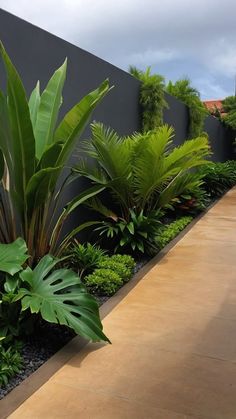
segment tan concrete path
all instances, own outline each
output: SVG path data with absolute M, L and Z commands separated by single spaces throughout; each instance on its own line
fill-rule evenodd
M 215 205 L 137 285 L 116 307 L 104 320 L 105 331 L 112 341 L 113 345 L 90 344 L 74 357 L 9 417 L 13 419 L 52 419 L 56 418 L 77 419 L 199 419 L 236 419 L 236 188 Z

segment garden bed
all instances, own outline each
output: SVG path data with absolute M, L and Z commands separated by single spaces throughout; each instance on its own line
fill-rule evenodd
M 26 338 L 23 342 L 22 356 L 23 358 L 23 369 L 13 378 L 9 382 L 4 388 L 0 388 L 0 401 L 16 387 L 37 370 L 55 354 L 76 336 L 72 330 L 62 326 L 47 323 L 43 321 L 38 324 L 33 334 Z M 206 210 L 198 215 L 174 238 L 161 250 L 153 258 L 146 256 L 137 261 L 134 270 L 134 274 L 130 281 L 118 291 L 118 293 L 111 297 L 107 296 L 95 295 L 96 298 L 100 307 L 105 307 L 107 301 L 111 302 L 110 308 L 113 308 L 113 302 L 117 297 L 118 294 L 123 296 L 130 291 L 137 281 L 141 279 L 143 275 L 169 251 L 192 227 L 216 202 L 218 200 L 212 200 L 212 202 Z M 171 220 L 165 220 L 169 222 Z

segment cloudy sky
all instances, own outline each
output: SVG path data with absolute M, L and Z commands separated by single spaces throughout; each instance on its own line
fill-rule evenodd
M 157 72 L 165 76 L 167 80 L 175 80 L 184 76 L 188 76 L 199 90 L 203 99 L 220 98 L 234 93 L 236 66 L 236 0 L 121 0 L 117 1 L 105 0 L 0 0 L 0 7 L 73 43 L 125 70 L 132 64 L 143 69 L 150 64 L 153 72 Z

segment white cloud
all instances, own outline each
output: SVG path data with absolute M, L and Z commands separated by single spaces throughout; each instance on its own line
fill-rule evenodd
M 187 73 L 191 79 L 197 79 L 207 74 L 216 79 L 216 85 L 221 86 L 220 79 L 221 75 L 232 77 L 236 68 L 236 48 L 235 44 L 236 34 L 235 16 L 236 12 L 236 0 L 207 0 L 167 0 L 163 1 L 157 0 L 120 0 L 116 2 L 109 0 L 36 0 L 30 2 L 26 0 L 0 0 L 0 6 L 17 15 L 123 68 L 127 68 L 130 63 L 141 67 L 158 64 L 158 70 L 163 74 L 162 68 L 166 70 L 165 64 L 170 64 L 173 78 L 177 78 Z M 209 88 L 209 95 L 213 93 L 213 87 Z M 203 91 L 207 91 L 206 85 Z
M 145 67 L 148 62 L 150 66 L 157 64 L 170 61 L 178 57 L 178 52 L 170 49 L 166 49 L 160 50 L 161 49 L 154 50 L 150 48 L 144 51 L 136 53 L 131 54 L 129 57 L 129 62 L 132 63 L 136 63 L 136 65 L 144 66 Z
M 201 92 L 201 96 L 203 100 L 210 99 L 221 99 L 227 96 L 228 95 L 228 91 L 221 85 L 217 82 L 216 78 L 215 78 L 207 76 L 204 79 L 204 77 L 196 79 L 193 80 L 193 82 L 198 88 Z

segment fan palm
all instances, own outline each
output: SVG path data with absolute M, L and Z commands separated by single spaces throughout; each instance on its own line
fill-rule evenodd
M 94 185 L 106 188 L 111 194 L 115 204 L 116 210 L 108 209 L 103 202 L 97 198 L 89 200 L 90 206 L 103 215 L 114 220 L 121 216 L 124 220 L 129 220 L 130 209 L 134 208 L 138 214 L 142 211 L 147 215 L 152 211 L 157 211 L 169 204 L 171 200 L 180 194 L 191 185 L 201 181 L 189 170 L 206 163 L 205 157 L 209 154 L 208 140 L 204 137 L 186 141 L 180 147 L 173 147 L 174 129 L 165 125 L 145 134 L 135 134 L 130 137 L 121 138 L 115 131 L 105 127 L 100 123 L 92 124 L 92 136 L 91 140 L 83 142 L 83 151 L 89 159 L 93 158 L 93 165 L 86 159 L 81 159 L 75 170 L 78 174 L 91 180 Z

